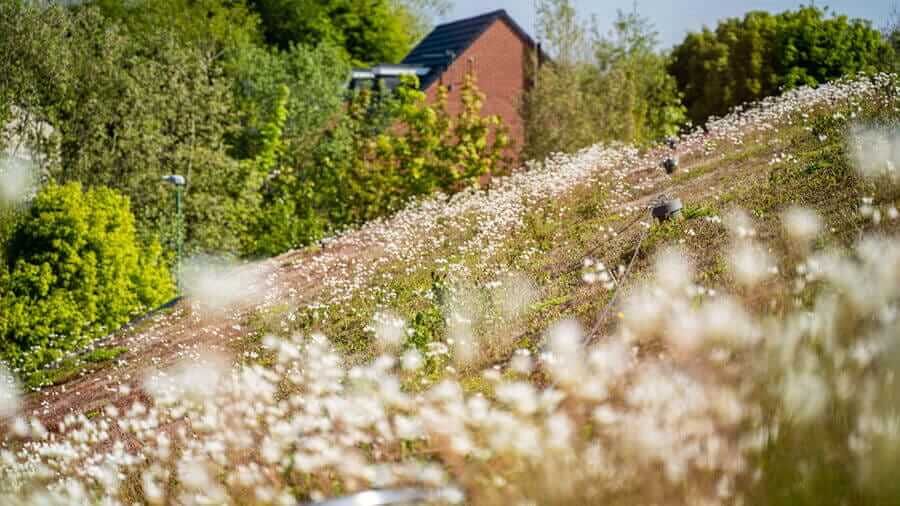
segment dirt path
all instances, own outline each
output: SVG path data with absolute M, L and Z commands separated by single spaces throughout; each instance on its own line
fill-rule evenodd
M 92 371 L 88 370 L 71 380 L 25 396 L 22 414 L 39 418 L 51 431 L 69 414 L 93 414 L 111 405 L 122 411 L 129 409 L 136 401 L 147 399 L 140 386 L 149 371 L 164 371 L 181 362 L 195 362 L 210 354 L 231 355 L 235 345 L 250 332 L 246 325 L 248 318 L 262 307 L 283 303 L 298 304 L 313 300 L 322 288 L 320 281 L 321 273 L 372 257 L 376 250 L 363 251 L 346 246 L 349 237 L 319 251 L 294 251 L 275 258 L 245 266 L 231 275 L 247 274 L 260 285 L 252 288 L 254 304 L 235 304 L 223 309 L 212 310 L 196 306 L 190 299 L 182 299 L 172 307 L 149 316 L 98 342 L 96 346 L 127 348 L 113 363 Z M 315 264 L 306 264 L 312 259 L 318 259 Z

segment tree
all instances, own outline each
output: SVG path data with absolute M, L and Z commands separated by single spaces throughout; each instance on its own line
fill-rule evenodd
M 162 27 L 176 36 L 181 44 L 196 48 L 211 62 L 230 53 L 262 42 L 258 15 L 249 8 L 243 0 L 93 0 L 85 5 L 98 8 L 103 15 L 124 25 L 131 34 L 138 36 L 158 33 Z
M 431 27 L 435 16 L 443 16 L 450 12 L 452 5 L 451 0 L 392 0 L 395 9 L 400 10 L 405 10 L 408 14 L 410 22 L 407 28 L 411 35 L 414 42 L 419 40 L 427 34 Z
M 284 155 L 293 158 L 304 158 L 322 138 L 323 133 L 342 112 L 346 97 L 344 89 L 350 68 L 339 48 L 322 44 L 317 47 L 295 45 L 286 51 L 257 47 L 247 48 L 236 55 L 227 65 L 226 72 L 231 78 L 241 130 L 230 132 L 229 139 L 232 155 L 239 159 L 252 158 L 259 151 L 262 127 L 274 118 L 281 87 L 286 86 L 289 90 L 283 136 L 285 146 Z
M 873 29 L 869 22 L 844 16 L 830 16 L 822 9 L 810 6 L 774 15 L 764 12 L 750 12 L 741 19 L 731 18 L 720 22 L 714 31 L 704 28 L 701 32 L 691 33 L 674 50 L 669 70 L 676 78 L 690 117 L 694 122 L 702 122 L 712 115 L 723 115 L 736 105 L 773 95 L 783 88 L 818 84 L 847 75 L 872 72 L 892 68 L 894 51 L 877 30 Z
M 358 66 L 384 62 L 397 62 L 405 56 L 418 35 L 417 31 L 407 28 L 421 26 L 413 11 L 396 0 L 252 0 L 253 8 L 259 13 L 267 42 L 284 50 L 295 44 L 302 44 L 314 47 L 324 43 L 343 48 L 352 64 Z
M 628 12 L 618 11 L 612 30 L 607 36 L 602 36 L 594 29 L 594 56 L 599 77 L 590 81 L 594 96 L 600 96 L 608 123 L 606 138 L 641 144 L 675 134 L 685 118 L 685 110 L 681 102 L 676 83 L 666 70 L 668 61 L 666 56 L 656 51 L 658 44 L 658 35 L 651 22 L 636 11 Z
M 674 80 L 666 71 L 667 57 L 657 52 L 657 35 L 649 21 L 636 13 L 619 12 L 611 33 L 604 35 L 598 32 L 595 19 L 593 30 L 589 30 L 589 25 L 580 21 L 570 0 L 546 0 L 539 5 L 539 30 L 550 43 L 548 48 L 554 60 L 541 66 L 536 72 L 535 86 L 525 94 L 522 105 L 526 131 L 525 156 L 539 160 L 554 152 L 570 152 L 597 142 L 618 141 L 645 143 L 675 133 L 684 119 L 684 111 Z
M 896 73 L 900 68 L 900 7 L 894 2 L 888 19 L 882 30 L 883 37 L 887 40 L 894 52 L 894 58 L 892 70 Z
M 440 191 L 452 193 L 468 186 L 477 185 L 481 177 L 502 171 L 504 162 L 503 153 L 510 142 L 499 116 L 481 116 L 484 96 L 478 89 L 473 75 L 469 74 L 465 79 L 461 93 L 462 110 L 455 117 L 447 111 L 447 88 L 439 88 L 435 104 L 430 104 L 414 79 L 397 89 L 398 97 L 392 117 L 402 126 L 402 131 L 388 131 L 380 134 L 364 148 L 364 157 L 370 162 L 356 165 L 357 170 L 363 169 L 357 176 L 368 194 L 368 209 L 374 209 L 374 214 L 357 216 L 357 221 L 364 221 L 397 209 L 412 197 Z
M 536 4 L 537 16 L 537 35 L 544 49 L 553 57 L 554 61 L 562 65 L 572 65 L 590 60 L 590 53 L 589 26 L 579 18 L 577 11 L 570 0 L 542 0 Z
M 23 371 L 31 371 L 92 340 L 119 327 L 135 314 L 159 304 L 174 294 L 173 279 L 166 268 L 159 243 L 142 244 L 137 238 L 128 199 L 110 190 L 102 188 L 83 191 L 81 185 L 73 183 L 63 186 L 49 185 L 39 192 L 24 216 L 17 224 L 10 241 L 4 246 L 4 263 L 0 269 L 0 352 L 4 360 Z
M 252 213 L 258 199 L 258 175 L 229 156 L 226 135 L 238 126 L 231 86 L 220 65 L 212 65 L 198 49 L 181 44 L 179 37 L 163 28 L 136 36 L 92 8 L 69 11 L 56 7 L 37 9 L 2 0 L 6 15 L 0 17 L 0 33 L 16 35 L 0 38 L 0 54 L 7 58 L 0 73 L 0 96 L 10 97 L 10 104 L 53 126 L 54 152 L 60 156 L 44 170 L 54 182 L 78 181 L 87 187 L 110 187 L 130 197 L 142 236 L 173 241 L 175 228 L 170 189 L 159 183 L 162 174 L 177 173 L 187 176 L 185 207 L 189 250 L 238 252 L 247 230 L 247 216 Z
M 343 116 L 335 122 L 314 149 L 310 160 L 296 165 L 282 164 L 274 178 L 266 184 L 262 210 L 256 222 L 253 255 L 272 255 L 318 240 L 326 234 L 395 212 L 413 198 L 437 191 L 451 193 L 478 182 L 482 175 L 501 173 L 505 167 L 504 151 L 510 143 L 498 116 L 484 116 L 481 112 L 483 98 L 472 78 L 467 80 L 462 93 L 463 109 L 456 117 L 448 112 L 446 90 L 442 90 L 436 103 L 429 103 L 412 78 L 389 94 L 386 90 L 377 91 L 363 90 L 351 98 Z

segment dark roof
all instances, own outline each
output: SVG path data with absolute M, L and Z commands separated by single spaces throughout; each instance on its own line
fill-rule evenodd
M 536 43 L 509 15 L 506 11 L 501 9 L 474 17 L 439 25 L 416 46 L 401 63 L 428 67 L 432 70 L 421 79 L 421 88 L 425 89 L 459 56 L 497 20 L 503 20 L 521 37 L 529 47 L 536 47 Z

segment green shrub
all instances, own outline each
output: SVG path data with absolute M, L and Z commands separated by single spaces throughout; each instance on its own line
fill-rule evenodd
M 364 201 L 369 214 L 360 215 L 357 219 L 366 220 L 397 210 L 412 197 L 429 194 L 439 190 L 449 194 L 477 183 L 482 176 L 503 172 L 505 165 L 504 153 L 510 142 L 499 116 L 481 116 L 484 95 L 478 90 L 473 76 L 467 75 L 461 93 L 461 109 L 458 115 L 452 115 L 448 109 L 448 92 L 446 88 L 439 88 L 436 101 L 431 105 L 413 78 L 397 89 L 397 97 L 392 116 L 403 127 L 381 133 L 365 144 L 354 168 L 355 173 L 365 191 L 364 197 L 356 199 Z
M 27 373 L 126 323 L 132 316 L 164 301 L 174 293 L 173 279 L 166 268 L 158 242 L 143 245 L 138 242 L 128 199 L 109 189 L 99 188 L 83 191 L 79 183 L 50 185 L 40 191 L 23 218 L 17 225 L 5 249 L 5 262 L 0 273 L 0 345 L 3 358 L 21 372 Z
M 392 93 L 365 90 L 351 97 L 344 113 L 313 149 L 309 161 L 287 159 L 266 186 L 262 209 L 256 221 L 253 246 L 247 254 L 272 255 L 321 239 L 327 234 L 395 212 L 413 198 L 439 191 L 451 193 L 478 182 L 483 175 L 501 173 L 507 168 L 505 154 L 510 142 L 499 117 L 481 115 L 483 97 L 472 78 L 467 79 L 462 91 L 462 110 L 456 115 L 449 113 L 446 90 L 441 90 L 435 103 L 429 103 L 413 78 L 409 78 Z

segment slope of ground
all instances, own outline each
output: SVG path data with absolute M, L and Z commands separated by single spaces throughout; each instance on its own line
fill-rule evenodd
M 732 238 L 723 222 L 735 207 L 748 211 L 748 233 L 766 245 L 767 271 L 783 273 L 795 269 L 800 250 L 782 234 L 782 214 L 793 206 L 816 210 L 824 226 L 815 248 L 848 249 L 866 232 L 892 235 L 900 225 L 896 217 L 897 192 L 862 178 L 854 167 L 853 128 L 892 123 L 899 117 L 891 79 L 879 78 L 799 90 L 716 122 L 680 139 L 674 152 L 681 164 L 671 178 L 660 169 L 660 161 L 674 154 L 663 146 L 643 152 L 622 146 L 590 148 L 574 155 L 562 155 L 501 180 L 488 190 L 470 190 L 452 197 L 436 196 L 383 221 L 372 223 L 311 248 L 216 275 L 232 280 L 216 281 L 180 302 L 94 345 L 121 354 L 81 369 L 71 365 L 52 385 L 26 395 L 21 413 L 38 419 L 53 432 L 66 429 L 60 422 L 109 417 L 154 405 L 153 385 L 224 357 L 240 364 L 277 368 L 283 358 L 270 337 L 327 335 L 346 364 L 366 367 L 385 349 L 401 348 L 403 361 L 422 362 L 415 374 L 402 376 L 404 392 L 425 392 L 455 377 L 466 395 L 501 396 L 486 369 L 510 380 L 524 375 L 536 386 L 560 381 L 544 370 L 521 366 L 521 358 L 547 354 L 547 328 L 557 321 L 579 322 L 585 341 L 603 342 L 651 317 L 634 305 L 645 283 L 660 277 L 659 254 L 673 247 L 694 266 L 693 292 L 700 298 L 726 292 L 744 296 L 749 310 L 785 316 L 812 293 L 793 289 L 791 276 L 774 279 L 759 293 L 742 288 L 740 274 L 729 268 Z M 615 501 L 672 504 L 708 496 L 706 490 L 735 486 L 724 479 L 741 473 L 718 469 L 714 479 L 706 475 L 667 500 L 664 487 L 641 492 L 625 488 L 614 494 Z M 503 502 L 502 485 L 491 492 L 460 463 L 439 458 L 441 465 L 483 503 Z M 630 352 L 650 368 L 665 367 L 670 350 L 663 337 L 642 339 Z M 680 197 L 686 206 L 680 219 L 658 224 L 652 220 L 647 207 L 662 194 Z M 358 482 L 378 482 L 361 478 L 330 488 L 319 483 L 291 489 L 295 498 L 335 493 Z M 142 438 L 126 426 L 112 424 L 107 431 L 138 452 Z M 211 307 L 203 301 L 211 292 L 231 292 Z M 566 494 L 572 505 L 595 495 Z M 181 422 L 176 418 L 160 426 L 174 433 Z M 711 428 L 696 429 L 704 438 L 716 431 Z M 414 454 L 421 449 L 413 443 L 402 451 Z M 662 474 L 670 477 L 679 471 L 666 468 Z M 789 291 L 794 297 L 771 297 Z

